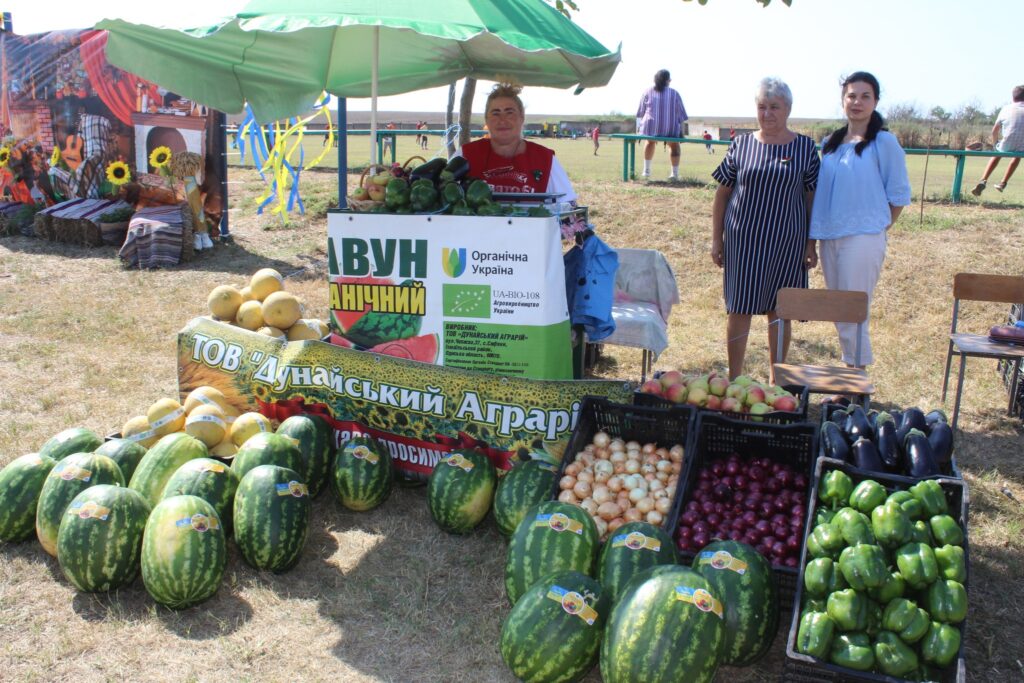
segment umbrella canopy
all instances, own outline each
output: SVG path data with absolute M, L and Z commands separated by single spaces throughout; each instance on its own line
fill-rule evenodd
M 306 110 L 324 90 L 343 98 L 398 94 L 448 84 L 467 76 L 486 80 L 513 79 L 522 84 L 563 88 L 607 85 L 620 60 L 620 49 L 612 52 L 542 0 L 389 0 L 375 3 L 364 0 L 254 0 L 240 14 L 212 26 L 183 30 L 136 25 L 119 20 L 103 20 L 96 28 L 108 30 L 107 59 L 113 63 L 186 97 L 229 113 L 239 113 L 248 101 L 260 123 L 278 120 Z

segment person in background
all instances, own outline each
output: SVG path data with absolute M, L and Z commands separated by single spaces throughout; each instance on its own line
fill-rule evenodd
M 842 81 L 842 105 L 848 124 L 831 134 L 823 146 L 819 189 L 814 198 L 810 232 L 811 240 L 819 242 L 821 263 L 827 287 L 831 289 L 867 292 L 870 302 L 881 272 L 886 253 L 888 230 L 911 200 L 911 190 L 905 160 L 905 154 L 896 137 L 884 129 L 884 119 L 876 110 L 880 92 L 879 82 L 871 73 L 855 72 Z M 836 323 L 844 363 L 853 368 L 858 342 L 855 323 Z M 868 324 L 864 324 L 860 340 L 860 368 L 873 362 Z
M 735 140 L 736 134 L 736 130 L 732 127 L 730 127 L 729 132 L 729 141 L 731 142 Z
M 814 140 L 789 130 L 788 121 L 792 106 L 792 95 L 788 86 L 778 78 L 764 78 L 755 93 L 759 130 L 738 137 L 730 146 L 723 160 L 712 175 L 719 182 L 712 208 L 713 233 L 711 258 L 723 271 L 724 295 L 727 313 L 727 346 L 730 380 L 742 374 L 752 315 L 766 315 L 771 324 L 779 320 L 775 312 L 778 290 L 790 287 L 807 288 L 807 270 L 816 266 L 816 254 L 808 236 L 809 211 L 818 179 L 819 160 Z M 777 328 L 769 323 L 768 338 L 772 364 L 776 360 Z M 788 350 L 790 332 L 788 320 L 784 328 L 783 361 Z
M 711 134 L 705 129 L 703 133 L 703 138 L 706 142 L 706 148 L 708 154 L 714 154 L 714 150 L 710 142 L 712 138 Z
M 598 151 L 600 144 L 599 137 L 600 139 L 600 130 L 599 126 L 595 126 L 591 131 L 591 135 L 593 143 L 594 149 L 593 153 L 596 157 L 598 155 Z
M 637 113 L 639 135 L 658 137 L 681 137 L 683 123 L 688 117 L 680 94 L 669 86 L 671 79 L 669 71 L 662 69 L 654 75 L 654 86 L 643 93 Z M 657 141 L 649 140 L 645 142 L 642 178 L 650 178 L 652 161 Z M 671 169 L 669 180 L 678 180 L 678 170 L 680 159 L 680 147 L 678 142 L 669 142 Z
M 1012 92 L 1012 102 L 1001 109 L 991 132 L 993 145 L 997 151 L 1006 152 L 1024 152 L 1024 85 L 1017 85 Z M 988 178 L 992 174 L 999 163 L 1001 157 L 992 157 L 987 164 L 982 178 L 972 190 L 973 196 L 980 196 L 986 186 Z M 995 186 L 996 191 L 1002 192 L 1015 171 L 1020 161 L 1020 156 L 1009 159 L 1009 164 L 1004 174 L 1002 181 Z

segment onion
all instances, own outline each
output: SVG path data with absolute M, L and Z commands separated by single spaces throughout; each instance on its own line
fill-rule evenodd
M 610 456 L 609 459 L 612 464 L 618 464 L 626 462 L 626 454 L 620 451 L 613 451 Z
M 641 450 L 645 454 L 650 454 L 655 453 L 656 449 L 656 444 L 652 443 L 648 443 L 643 445 Z
M 607 502 L 598 506 L 597 511 L 597 515 L 606 521 L 610 521 L 620 515 L 622 511 L 619 505 L 613 502 Z
M 641 513 L 646 514 L 655 508 L 655 504 L 653 498 L 649 497 L 642 497 L 636 504 L 636 509 L 640 511 Z
M 614 474 L 625 474 L 626 470 L 625 464 L 621 462 L 614 464 Z
M 565 490 L 572 489 L 576 485 L 577 481 L 575 477 L 570 475 L 567 475 L 562 477 L 559 483 L 560 489 Z
M 643 489 L 638 487 L 633 489 L 629 492 L 629 499 L 632 503 L 636 504 L 647 496 L 647 492 Z
M 592 515 L 596 514 L 599 506 L 593 498 L 586 498 L 581 501 L 580 506 L 581 507 L 588 512 L 588 514 Z
M 667 484 L 670 478 L 670 474 L 666 472 L 660 472 L 656 475 L 656 479 L 663 484 Z
M 610 455 L 610 451 L 606 448 L 597 448 L 594 450 L 595 462 L 607 461 Z
M 612 463 L 606 460 L 599 460 L 594 463 L 593 470 L 595 474 L 605 473 L 609 476 L 614 472 L 614 467 Z
M 610 442 L 609 446 L 612 451 L 625 451 L 625 446 L 623 440 L 618 437 Z
M 682 462 L 673 462 L 671 466 L 671 472 L 675 474 L 681 473 Z
M 635 460 L 627 460 L 625 464 L 625 468 L 626 472 L 632 474 L 636 473 L 640 471 L 640 463 Z
M 659 460 L 655 465 L 657 472 L 670 472 L 672 469 L 672 462 L 668 460 Z
M 664 520 L 664 515 L 656 510 L 652 510 L 646 514 L 646 521 L 651 524 L 657 526 L 662 524 Z
M 657 473 L 656 467 L 651 463 L 645 463 L 641 465 L 640 472 L 645 475 L 653 475 Z
M 612 477 L 612 473 L 596 472 L 594 475 L 594 483 L 604 484 Z
M 665 489 L 666 493 L 670 498 L 674 497 L 676 492 L 676 488 L 675 484 L 669 484 Z
M 567 489 L 562 491 L 557 499 L 561 502 L 575 504 L 579 502 L 577 498 L 571 489 Z
M 565 474 L 569 476 L 576 477 L 583 468 L 581 464 L 574 462 L 565 467 Z
M 592 490 L 591 483 L 583 480 L 578 480 L 572 490 L 575 495 L 581 500 L 590 497 Z
M 663 488 L 652 492 L 652 496 L 656 501 L 663 498 L 670 499 L 668 494 L 666 490 Z
M 657 498 L 655 501 L 654 509 L 663 515 L 666 515 L 670 513 L 672 503 L 671 499 L 667 497 Z
M 622 490 L 623 486 L 622 478 L 618 475 L 614 475 L 608 480 L 607 485 L 608 489 L 613 492 L 616 493 Z
M 663 447 L 658 447 L 654 452 L 662 459 L 666 460 L 670 459 L 669 450 Z
M 606 486 L 599 485 L 592 487 L 592 499 L 599 505 L 611 501 L 614 495 Z
M 615 532 L 618 528 L 622 526 L 625 522 L 622 518 L 616 518 L 608 522 L 608 533 L 610 534 Z
M 594 517 L 593 519 L 599 533 L 599 537 L 603 538 L 608 532 L 608 523 L 604 520 L 598 517 Z
M 681 463 L 684 458 L 684 451 L 682 445 L 674 445 L 669 451 L 669 457 L 672 462 L 677 463 Z
M 606 447 L 609 445 L 610 439 L 609 435 L 606 432 L 600 431 L 594 434 L 592 441 L 594 446 L 601 447 Z
M 648 490 L 654 493 L 660 490 L 664 490 L 664 483 L 657 479 L 649 482 Z
M 586 466 L 590 466 L 594 463 L 595 457 L 593 453 L 587 453 L 585 452 L 580 456 L 579 461 L 581 462 Z
M 635 522 L 642 521 L 643 515 L 635 508 L 629 508 L 623 515 L 623 519 L 627 522 Z
M 593 483 L 594 479 L 594 474 L 592 470 L 588 469 L 583 469 L 577 476 L 577 480 L 581 482 L 585 482 L 589 484 Z

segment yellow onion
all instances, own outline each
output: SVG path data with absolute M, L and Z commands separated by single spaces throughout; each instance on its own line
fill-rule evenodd
M 664 519 L 664 515 L 656 510 L 652 510 L 646 514 L 646 521 L 652 525 L 659 526 L 663 523 Z
M 581 464 L 574 462 L 566 466 L 565 471 L 565 475 L 576 477 L 583 468 Z
M 660 498 L 656 499 L 654 507 L 656 511 L 657 511 L 663 515 L 668 515 L 671 509 L 672 501 L 667 496 Z
M 638 487 L 633 489 L 629 493 L 629 499 L 634 505 L 647 496 L 646 490 Z
M 608 524 L 608 532 L 609 534 L 613 533 L 626 522 L 621 518 L 616 518 L 609 521 Z
M 622 512 L 621 508 L 616 502 L 607 502 L 598 506 L 597 515 L 606 521 L 610 521 L 619 516 Z
M 626 454 L 620 451 L 616 451 L 611 453 L 609 460 L 613 465 L 618 464 L 624 463 L 626 460 Z
M 611 501 L 615 496 L 606 486 L 598 485 L 593 487 L 591 495 L 592 495 L 594 501 L 598 504 L 602 504 Z
M 628 473 L 632 474 L 636 473 L 640 471 L 640 463 L 635 460 L 627 460 L 625 464 L 625 469 Z
M 571 489 L 576 485 L 577 481 L 575 477 L 567 474 L 561 478 L 559 483 L 560 489 L 565 490 Z
M 609 445 L 610 439 L 609 435 L 606 432 L 600 431 L 596 433 L 595 432 L 592 442 L 594 446 L 599 447 L 606 447 Z
M 577 498 L 582 499 L 588 498 L 591 495 L 592 491 L 591 483 L 581 479 L 579 479 L 572 489 Z
M 672 462 L 668 460 L 659 460 L 655 465 L 657 472 L 670 472 L 672 469 Z
M 672 462 L 679 463 L 683 461 L 684 455 L 684 451 L 682 445 L 674 445 L 669 451 L 669 457 Z
M 571 489 L 568 489 L 561 492 L 558 498 L 559 501 L 565 503 L 576 504 L 579 502 L 577 498 Z
M 618 475 L 614 475 L 608 480 L 607 485 L 608 489 L 613 492 L 617 493 L 622 490 L 623 486 L 622 478 Z
M 587 511 L 591 516 L 595 515 L 598 509 L 598 504 L 591 498 L 584 498 L 580 503 L 580 507 Z
M 627 522 L 637 522 L 643 520 L 643 515 L 635 508 L 630 508 L 623 513 L 623 518 Z
M 656 444 L 652 443 L 648 443 L 643 445 L 641 449 L 644 454 L 648 454 L 655 453 L 656 449 Z
M 618 437 L 610 442 L 609 446 L 612 451 L 625 451 L 625 446 L 623 440 Z
M 593 517 L 594 522 L 599 534 L 599 538 L 604 538 L 608 532 L 608 523 L 604 520 L 598 517 Z
M 655 508 L 655 503 L 652 497 L 643 497 L 636 502 L 636 509 L 640 511 L 641 513 L 646 514 Z
M 594 480 L 594 474 L 592 470 L 588 469 L 583 469 L 577 476 L 577 480 L 583 482 L 590 484 L 592 484 Z

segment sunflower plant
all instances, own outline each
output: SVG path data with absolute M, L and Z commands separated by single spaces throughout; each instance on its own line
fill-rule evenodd
M 5 147 L 0 148 L 0 168 L 3 168 L 7 166 L 10 159 L 10 148 L 5 146 Z
M 159 146 L 151 151 L 149 158 L 149 164 L 159 171 L 162 171 L 170 161 L 172 157 L 172 151 L 166 146 Z
M 50 167 L 57 167 L 61 163 L 62 157 L 60 148 L 57 146 L 55 146 L 52 154 L 50 160 Z
M 129 167 L 125 162 L 119 160 L 111 162 L 107 167 L 106 172 L 106 177 L 109 182 L 118 187 L 127 183 L 131 180 L 131 175 Z

